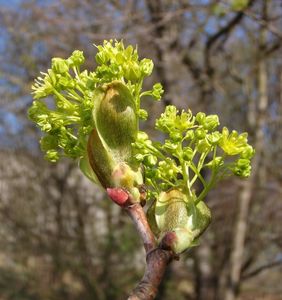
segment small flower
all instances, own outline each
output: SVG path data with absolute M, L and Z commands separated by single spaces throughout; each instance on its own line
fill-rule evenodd
M 208 115 L 205 119 L 205 121 L 203 125 L 205 129 L 209 130 L 210 131 L 214 130 L 220 123 L 219 124 L 219 119 L 217 115 Z
M 241 153 L 246 149 L 248 140 L 247 139 L 248 134 L 247 133 L 243 133 L 239 135 L 237 131 L 233 130 L 229 135 L 229 131 L 225 126 L 222 131 L 222 137 L 220 141 L 219 142 L 220 147 L 229 155 L 237 155 Z
M 143 75 L 144 73 L 144 76 L 150 76 L 152 72 L 154 65 L 151 59 L 144 59 L 140 61 L 141 71 Z

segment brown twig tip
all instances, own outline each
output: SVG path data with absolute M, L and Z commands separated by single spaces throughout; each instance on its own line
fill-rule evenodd
M 114 202 L 120 206 L 125 206 L 129 198 L 129 195 L 124 189 L 120 188 L 107 188 L 106 190 L 108 195 Z

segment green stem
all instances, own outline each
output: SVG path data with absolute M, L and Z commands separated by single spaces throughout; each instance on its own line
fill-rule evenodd
M 215 183 L 218 172 L 218 167 L 216 167 L 212 169 L 211 179 L 199 196 L 196 201 L 196 204 L 203 200 L 205 198 L 209 191 Z M 214 147 L 213 156 L 213 161 L 216 157 L 217 146 Z M 207 153 L 205 156 L 206 157 Z M 203 161 L 204 163 L 204 160 Z
M 80 101 L 78 102 L 82 102 L 83 100 L 83 98 L 78 94 L 77 94 L 75 90 L 68 90 L 68 96 L 74 99 L 75 100 Z
M 55 89 L 54 90 L 54 94 L 67 105 L 68 109 L 72 110 L 73 111 L 75 110 L 75 106 L 60 93 Z
M 80 82 L 80 76 L 79 78 L 80 71 L 76 66 L 72 68 L 75 74 L 75 75 L 79 80 Z
M 198 177 L 202 183 L 205 189 L 206 185 L 206 182 L 200 173 L 197 168 L 192 161 L 190 164 L 190 168 L 192 169 L 195 174 L 195 175 L 191 181 L 191 184 L 192 186 Z
M 189 196 L 192 196 L 191 183 L 190 185 L 189 174 L 189 167 L 186 163 L 186 161 L 182 158 L 183 154 L 183 150 L 182 145 L 183 144 L 179 143 L 177 151 L 179 160 L 181 165 L 183 178 L 185 183 L 185 187 L 187 187 L 187 189 Z
M 207 186 L 206 186 L 197 199 L 196 198 L 195 205 L 196 205 L 205 198 L 211 188 L 214 184 L 216 179 L 216 172 L 213 171 L 215 170 L 213 170 L 211 179 Z
M 140 94 L 140 98 L 144 96 L 151 96 L 151 91 L 147 91 L 145 92 L 144 92 Z
M 203 164 L 208 153 L 209 152 L 203 153 L 202 154 L 199 160 L 197 168 L 193 162 L 191 162 L 193 165 L 194 169 L 192 169 L 195 173 L 195 175 L 191 181 L 193 184 L 199 176 L 199 178 L 203 184 L 205 188 L 206 184 L 206 183 L 204 179 L 201 175 L 200 172 L 203 166 Z

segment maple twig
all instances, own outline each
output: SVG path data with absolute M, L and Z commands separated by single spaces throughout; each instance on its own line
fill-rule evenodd
M 127 212 L 133 221 L 137 230 L 139 234 L 142 239 L 146 253 L 146 267 L 145 272 L 143 277 L 137 286 L 132 292 L 127 300 L 152 300 L 157 296 L 158 288 L 164 275 L 167 266 L 174 256 L 173 252 L 169 250 L 166 250 L 156 246 L 156 241 L 147 221 L 147 219 L 142 207 L 138 202 L 125 208 Z

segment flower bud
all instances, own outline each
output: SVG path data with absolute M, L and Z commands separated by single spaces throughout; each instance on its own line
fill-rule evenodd
M 200 140 L 201 139 L 203 139 L 206 135 L 206 131 L 202 128 L 197 128 L 195 131 L 195 137 Z
M 204 125 L 203 123 L 204 128 L 210 131 L 211 131 L 216 128 L 219 124 L 219 119 L 217 115 L 208 115 L 205 120 Z
M 211 147 L 211 146 L 206 139 L 201 139 L 203 140 L 200 140 L 197 146 L 197 150 L 201 153 L 207 152 L 210 151 Z
M 234 174 L 240 177 L 241 177 L 245 178 L 250 176 L 251 170 L 250 160 L 249 159 L 241 158 L 239 159 L 238 159 L 236 163 L 234 168 L 232 170 Z
M 156 165 L 158 160 L 157 161 L 157 157 L 153 155 L 149 155 L 145 157 L 144 164 L 148 166 L 151 166 L 152 167 Z
M 148 140 L 149 137 L 147 133 L 143 131 L 139 131 L 138 134 L 138 140 L 139 140 L 143 141 Z
M 183 137 L 181 133 L 177 132 L 172 132 L 170 135 L 171 139 L 175 142 L 177 142 L 181 141 Z
M 220 141 L 222 135 L 217 131 L 216 131 L 212 133 L 207 135 L 207 138 L 209 142 L 211 145 L 215 145 L 218 144 L 219 140 Z
M 129 80 L 133 82 L 137 81 L 140 77 L 141 76 L 141 72 L 140 67 L 137 62 L 133 61 L 126 63 L 124 70 L 123 68 L 124 74 L 125 79 Z
M 54 150 L 48 150 L 46 153 L 46 159 L 52 162 L 56 162 L 59 158 L 59 156 L 58 151 Z
M 152 72 L 154 65 L 152 61 L 153 60 L 147 59 L 146 58 L 141 60 L 141 71 L 144 76 L 150 76 Z
M 252 146 L 248 145 L 247 145 L 241 154 L 241 157 L 246 159 L 250 159 L 254 156 L 255 152 L 255 151 Z
M 52 66 L 51 66 L 55 73 L 63 74 L 64 73 L 68 72 L 69 68 L 69 66 L 66 60 L 65 60 L 61 58 L 53 58 L 52 61 Z
M 157 84 L 154 84 L 152 92 L 152 96 L 157 100 L 160 100 L 162 95 L 164 92 L 162 85 L 159 83 L 155 83 Z
M 147 120 L 148 116 L 148 112 L 146 110 L 142 109 L 140 109 L 138 115 L 140 119 Z
M 69 64 L 70 67 L 79 66 L 84 63 L 85 59 L 83 53 L 83 51 L 75 50 L 72 54 L 67 60 Z
M 193 157 L 193 151 L 190 147 L 186 147 L 184 148 L 183 149 L 183 159 L 186 161 L 191 161 L 191 160 Z
M 185 135 L 185 139 L 188 139 L 193 140 L 195 135 L 193 130 L 188 130 Z
M 202 112 L 198 112 L 200 113 L 197 113 L 196 117 L 196 121 L 201 125 L 203 125 L 205 121 L 206 117 L 206 114 Z

